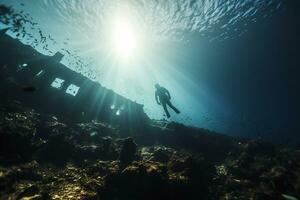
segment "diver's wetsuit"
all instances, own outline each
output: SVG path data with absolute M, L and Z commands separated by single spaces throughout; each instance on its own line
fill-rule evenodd
M 167 105 L 174 110 L 177 114 L 181 112 L 176 108 L 174 107 L 170 101 L 171 98 L 170 95 L 169 91 L 166 88 L 162 87 L 158 87 L 160 88 L 156 88 L 155 95 L 156 100 L 159 105 L 161 104 L 162 105 L 167 116 L 169 119 L 170 115 L 169 112 L 167 108 Z

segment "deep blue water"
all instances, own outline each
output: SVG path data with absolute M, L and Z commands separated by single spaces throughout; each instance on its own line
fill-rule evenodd
M 270 138 L 278 137 L 288 141 L 294 139 L 299 129 L 299 66 L 298 56 L 299 36 L 299 3 L 295 0 L 137 0 L 64 0 L 0 0 L 0 4 L 10 5 L 15 11 L 27 16 L 36 24 L 25 24 L 27 36 L 19 40 L 34 47 L 39 51 L 50 55 L 60 50 L 65 56 L 63 63 L 75 71 L 79 72 L 124 96 L 143 104 L 146 112 L 151 118 L 160 119 L 164 117 L 162 108 L 155 104 L 153 85 L 158 82 L 171 92 L 173 103 L 183 112 L 179 115 L 172 113 L 172 120 L 195 126 L 216 130 L 227 134 Z M 122 58 L 112 46 L 114 33 L 110 32 L 116 24 L 123 28 L 119 30 L 126 39 L 125 44 L 133 46 L 130 57 Z M 41 35 L 46 37 L 46 41 L 40 41 Z M 16 33 L 9 32 L 14 38 Z M 32 34 L 33 38 L 28 37 Z

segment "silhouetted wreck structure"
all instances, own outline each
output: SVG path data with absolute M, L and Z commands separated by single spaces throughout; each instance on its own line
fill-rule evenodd
M 113 123 L 122 123 L 139 124 L 148 120 L 147 116 L 143 110 L 143 105 L 137 103 L 123 97 L 80 74 L 73 71 L 62 64 L 60 62 L 63 57 L 62 53 L 57 53 L 53 56 L 47 56 L 38 52 L 31 46 L 25 45 L 16 39 L 14 39 L 6 34 L 7 29 L 0 30 L 0 50 L 1 54 L 0 67 L 0 90 L 1 99 L 7 99 L 16 100 L 44 111 L 52 113 L 58 116 L 77 121 L 98 120 Z

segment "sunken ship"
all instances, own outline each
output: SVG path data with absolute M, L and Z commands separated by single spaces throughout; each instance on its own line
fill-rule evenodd
M 27 45 L 22 44 L 19 40 L 14 39 L 6 34 L 7 29 L 0 30 L 0 41 L 1 47 L 0 52 L 1 56 L 0 63 L 0 92 L 8 98 L 8 97 L 43 110 L 78 122 L 80 121 L 99 120 L 112 123 L 122 123 L 139 124 L 148 120 L 147 116 L 143 110 L 143 105 L 139 104 L 121 96 L 111 90 L 101 86 L 101 84 L 73 71 L 64 65 L 60 63 L 63 57 L 61 53 L 57 52 L 52 56 L 47 56 L 40 53 L 32 47 Z

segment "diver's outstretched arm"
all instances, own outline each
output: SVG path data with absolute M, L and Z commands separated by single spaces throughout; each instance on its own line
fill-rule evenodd
M 155 93 L 155 99 L 158 105 L 161 105 L 161 103 L 159 102 L 157 93 Z

